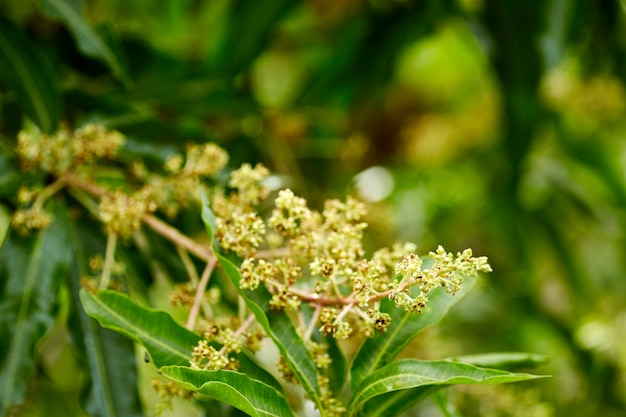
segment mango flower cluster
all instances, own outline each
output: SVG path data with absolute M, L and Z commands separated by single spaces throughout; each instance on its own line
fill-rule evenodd
M 444 250 L 441 246 L 429 255 L 432 265 L 426 269 L 421 258 L 415 254 L 416 246 L 411 243 L 396 243 L 390 248 L 380 249 L 367 258 L 362 243 L 364 230 L 368 225 L 362 220 L 366 212 L 364 203 L 350 196 L 344 201 L 333 199 L 326 202 L 321 212 L 310 209 L 305 199 L 288 189 L 279 190 L 274 200 L 274 207 L 269 218 L 263 219 L 256 208 L 268 194 L 263 182 L 269 172 L 259 164 L 255 169 L 248 165 L 232 173 L 230 185 L 232 189 L 229 195 L 216 195 L 212 206 L 218 218 L 216 237 L 223 250 L 232 251 L 242 258 L 240 288 L 253 291 L 263 284 L 272 294 L 270 308 L 280 311 L 296 311 L 304 303 L 316 308 L 313 317 L 302 330 L 307 341 L 315 327 L 322 333 L 339 338 L 348 338 L 357 331 L 369 336 L 385 331 L 391 322 L 391 316 L 380 311 L 381 299 L 391 299 L 397 306 L 411 312 L 422 313 L 427 305 L 430 292 L 441 286 L 454 295 L 461 287 L 464 277 L 475 276 L 480 272 L 491 272 L 486 257 L 474 257 L 469 249 L 455 255 Z

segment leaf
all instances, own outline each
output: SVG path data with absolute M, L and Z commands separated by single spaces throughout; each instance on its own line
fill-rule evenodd
M 215 216 L 209 207 L 206 194 L 201 191 L 202 209 L 202 218 L 210 239 L 213 243 L 213 250 L 223 270 L 231 280 L 250 309 L 267 334 L 271 337 L 310 398 L 318 407 L 322 407 L 317 380 L 317 371 L 311 353 L 307 348 L 295 328 L 289 317 L 284 313 L 273 311 L 268 306 L 272 296 L 266 288 L 260 287 L 253 291 L 240 289 L 239 283 L 241 276 L 237 267 L 228 259 L 220 253 L 214 240 Z
M 332 361 L 328 368 L 328 374 L 330 389 L 335 395 L 335 397 L 340 397 L 343 391 L 347 377 L 347 365 L 346 360 L 335 338 L 330 336 L 324 338 L 324 342 L 328 344 L 328 353 Z
M 422 314 L 411 313 L 396 307 L 394 303 L 388 300 L 381 301 L 381 311 L 388 313 L 391 317 L 391 323 L 386 332 L 367 340 L 362 346 L 354 360 L 351 371 L 351 386 L 353 390 L 358 386 L 365 377 L 391 361 L 417 334 L 440 321 L 447 313 L 452 306 L 462 299 L 477 282 L 476 278 L 466 277 L 461 290 L 454 296 L 447 293 L 444 288 L 439 288 L 432 291 L 427 308 Z
M 432 386 L 421 387 L 390 392 L 378 396 L 366 402 L 359 414 L 368 417 L 391 417 L 396 416 L 414 405 L 445 387 L 445 385 L 430 385 Z
M 4 242 L 0 254 L 0 415 L 6 415 L 11 407 L 22 402 L 31 376 L 35 369 L 35 346 L 47 332 L 53 323 L 59 286 L 69 269 L 70 256 L 67 229 L 67 214 L 54 206 L 53 212 L 55 219 L 48 228 L 25 237 L 19 235 L 12 231 Z
M 59 20 L 66 24 L 68 29 L 72 34 L 80 51 L 86 55 L 97 59 L 108 65 L 115 77 L 127 84 L 128 80 L 121 61 L 113 49 L 105 41 L 82 17 L 83 0 L 41 0 L 40 4 L 43 14 L 49 18 Z
M 261 9 L 255 1 L 247 0 L 238 3 L 232 7 L 232 14 L 230 18 L 230 24 L 226 25 L 226 32 L 219 56 L 220 64 L 230 71 L 240 71 L 246 68 L 262 50 L 278 20 L 295 4 L 290 0 L 265 0 Z
M 102 326 L 119 332 L 145 347 L 148 351 L 152 360 L 157 367 L 172 365 L 188 365 L 191 358 L 192 349 L 202 339 L 198 335 L 178 325 L 168 313 L 143 307 L 132 301 L 126 296 L 113 291 L 101 291 L 96 294 L 89 293 L 83 289 L 80 293 L 80 297 L 83 307 L 88 315 L 96 319 Z
M 457 362 L 467 363 L 482 367 L 501 369 L 512 371 L 524 368 L 533 368 L 545 364 L 548 360 L 547 356 L 530 353 L 520 352 L 504 352 L 502 353 L 492 353 L 458 356 L 445 359 L 456 363 Z
M 187 389 L 209 396 L 243 411 L 254 417 L 268 416 L 285 417 L 294 416 L 284 396 L 273 388 L 261 382 L 249 378 L 246 374 L 225 370 L 210 371 L 206 370 L 195 370 L 188 367 L 172 366 L 160 369 L 163 375 L 177 382 Z
M 76 260 L 70 284 L 72 308 L 70 312 L 68 329 L 78 349 L 87 384 L 85 391 L 81 398 L 81 402 L 87 413 L 91 416 L 141 416 L 141 408 L 137 385 L 137 373 L 133 342 L 117 333 L 99 326 L 96 321 L 87 316 L 81 306 L 79 296 L 81 277 L 86 275 L 88 270 L 88 253 L 104 252 L 102 245 L 96 246 L 99 241 L 92 239 L 93 229 L 81 221 L 80 227 L 74 223 L 71 228 L 72 247 Z
M 23 112 L 45 133 L 52 133 L 56 128 L 59 119 L 61 104 L 59 89 L 59 80 L 56 72 L 43 54 L 38 44 L 29 41 L 10 21 L 0 18 L 0 76 L 17 95 L 17 100 Z M 0 185 L 11 179 L 6 177 L 11 174 L 7 172 L 2 174 L 0 178 Z
M 494 384 L 523 381 L 543 377 L 530 374 L 516 373 L 479 367 L 469 364 L 445 361 L 424 361 L 407 359 L 394 362 L 381 368 L 364 379 L 354 392 L 352 399 L 348 408 L 348 412 L 350 416 L 354 415 L 364 403 L 370 399 L 385 393 L 414 388 L 422 388 L 442 385 L 465 384 Z

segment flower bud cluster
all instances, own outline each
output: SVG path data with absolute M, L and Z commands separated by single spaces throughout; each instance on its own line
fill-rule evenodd
M 279 192 L 268 225 L 285 238 L 289 255 L 275 260 L 246 257 L 241 266 L 241 288 L 253 290 L 264 284 L 273 295 L 269 305 L 276 310 L 296 309 L 302 301 L 322 307 L 317 318 L 320 332 L 338 338 L 349 338 L 356 329 L 370 336 L 385 331 L 391 323 L 390 315 L 380 312 L 380 300 L 387 297 L 406 310 L 420 313 L 428 304 L 428 293 L 439 286 L 454 294 L 462 287 L 463 277 L 491 271 L 486 258 L 474 258 L 468 249 L 455 257 L 441 248 L 430 254 L 434 265 L 430 268 L 423 268 L 422 260 L 414 253 L 416 248 L 412 243 L 396 243 L 390 248 L 384 248 L 375 252 L 370 259 L 365 258 L 361 241 L 367 224 L 361 221 L 365 213 L 364 203 L 348 196 L 345 202 L 328 199 L 321 214 L 309 209 L 304 199 L 286 189 Z M 278 265 L 290 265 L 285 268 Z
M 182 169 L 185 175 L 200 177 L 214 177 L 221 169 L 225 167 L 229 159 L 228 153 L 224 149 L 213 143 L 207 143 L 205 144 L 193 144 L 188 146 L 187 150 L 185 163 Z M 169 162 L 170 169 L 174 169 L 173 173 L 176 173 L 176 163 Z
M 243 164 L 239 169 L 232 172 L 230 176 L 229 186 L 233 188 L 237 189 L 239 198 L 242 203 L 248 205 L 255 205 L 268 196 L 269 190 L 263 182 L 270 173 L 268 169 L 261 164 L 257 164 L 254 168 L 249 164 Z
M 213 209 L 217 216 L 217 228 L 215 232 L 215 237 L 224 250 L 235 252 L 239 256 L 243 258 L 252 256 L 263 242 L 266 230 L 264 221 L 257 213 L 254 206 L 267 196 L 269 191 L 263 183 L 269 172 L 263 165 L 257 164 L 254 169 L 248 164 L 244 164 L 240 169 L 233 171 L 228 185 L 238 191 L 226 197 L 219 195 L 214 199 Z
M 414 254 L 403 256 L 400 262 L 396 265 L 395 272 L 402 277 L 396 288 L 389 293 L 389 298 L 395 302 L 398 306 L 410 311 L 421 313 L 428 301 L 428 295 L 434 288 L 445 287 L 448 293 L 454 294 L 460 290 L 464 276 L 475 276 L 480 272 L 492 272 L 486 257 L 473 258 L 471 249 L 467 249 L 461 253 L 457 253 L 456 257 L 441 246 L 439 246 L 436 252 L 430 252 L 429 256 L 434 264 L 429 268 L 423 269 L 423 260 Z M 411 287 L 415 287 L 419 290 L 416 296 L 411 295 Z
M 225 369 L 232 370 L 237 370 L 239 366 L 238 361 L 234 358 L 229 356 L 230 350 L 226 349 L 217 349 L 206 340 L 202 340 L 193 348 L 192 355 L 192 359 L 190 362 L 190 367 L 194 369 L 213 370 Z
M 188 146 L 184 157 L 180 154 L 172 154 L 166 160 L 163 167 L 167 175 L 163 176 L 155 173 L 149 173 L 144 165 L 136 163 L 131 166 L 133 175 L 145 184 L 138 193 L 144 198 L 152 202 L 170 218 L 174 218 L 181 208 L 185 208 L 198 201 L 198 179 L 214 178 L 225 166 L 229 158 L 226 151 L 214 143 L 205 144 L 193 144 Z
M 185 388 L 173 381 L 164 381 L 157 378 L 152 378 L 152 388 L 161 400 L 161 404 L 157 404 L 155 415 L 160 415 L 163 411 L 172 409 L 172 398 L 181 398 L 188 400 L 192 398 L 194 394 L 194 392 Z
M 19 209 L 13 213 L 12 219 L 12 223 L 17 232 L 23 235 L 27 234 L 32 230 L 39 230 L 48 227 L 52 220 L 52 216 L 41 208 L 37 206 L 23 209 Z
M 138 196 L 132 196 L 120 191 L 115 191 L 102 197 L 99 207 L 99 215 L 106 228 L 109 233 L 126 238 L 130 236 L 141 227 L 144 216 L 157 208 L 154 204 Z
M 46 172 L 59 174 L 69 169 L 74 169 L 87 163 L 91 163 L 97 159 L 109 159 L 114 157 L 124 142 L 124 138 L 119 132 L 107 130 L 103 125 L 88 124 L 71 133 L 68 129 L 62 128 L 52 135 L 23 131 L 19 133 L 17 151 L 24 169 L 38 168 Z

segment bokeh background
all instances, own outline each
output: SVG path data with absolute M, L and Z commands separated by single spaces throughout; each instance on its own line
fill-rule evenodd
M 26 117 L 46 131 L 54 131 L 61 122 L 73 126 L 98 121 L 127 135 L 123 157 L 160 165 L 166 156 L 190 142 L 215 141 L 231 153 L 232 164 L 263 162 L 280 180 L 319 208 L 325 198 L 357 195 L 369 202 L 369 250 L 401 240 L 414 241 L 423 253 L 441 244 L 453 252 L 472 246 L 475 254 L 488 256 L 494 271 L 439 327 L 423 334 L 403 355 L 430 358 L 495 351 L 524 351 L 547 355 L 550 361 L 534 372 L 554 375 L 549 379 L 502 387 L 458 388 L 447 391 L 456 416 L 626 416 L 626 95 L 626 2 L 618 0 L 579 1 L 469 0 L 223 0 L 131 1 L 1 0 L 0 9 L 0 153 L 9 154 Z M 32 404 L 22 415 L 44 414 L 41 404 L 61 404 L 57 414 L 77 413 L 80 382 L 78 367 L 60 332 L 53 332 L 40 352 L 40 373 L 29 393 Z M 40 69 L 34 83 L 46 110 L 41 110 L 11 66 L 11 52 Z M 59 15 L 57 5 L 69 5 L 105 42 L 95 44 L 76 22 Z M 441 412 L 426 404 L 411 415 L 442 416 Z

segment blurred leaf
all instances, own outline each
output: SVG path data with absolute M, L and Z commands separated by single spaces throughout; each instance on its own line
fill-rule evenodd
M 491 353 L 471 355 L 466 355 L 447 358 L 448 361 L 467 363 L 486 368 L 491 368 L 502 369 L 512 371 L 519 369 L 536 367 L 545 364 L 548 360 L 547 356 L 530 353 L 520 352 L 504 352 L 500 353 Z
M 17 163 L 14 159 L 10 159 L 7 155 L 0 153 L 0 197 L 13 197 L 17 195 L 18 189 L 28 181 L 32 177 L 31 173 L 21 171 Z
M 388 300 L 382 302 L 381 310 L 391 315 L 391 323 L 386 332 L 373 338 L 367 340 L 362 346 L 354 360 L 351 371 L 351 386 L 354 390 L 366 376 L 388 363 L 418 334 L 427 328 L 437 323 L 446 315 L 450 308 L 464 297 L 473 287 L 478 279 L 466 277 L 461 290 L 454 296 L 445 292 L 445 288 L 434 289 L 429 297 L 428 308 L 421 314 L 411 313 L 396 307 L 395 303 Z
M 8 208 L 4 205 L 0 203 L 0 249 L 8 235 L 10 229 L 11 221 L 11 213 Z
M 108 45 L 103 37 L 98 34 L 82 17 L 83 11 L 83 0 L 41 0 L 40 4 L 43 14 L 52 19 L 60 20 L 66 24 L 68 29 L 73 35 L 77 45 L 81 52 L 88 56 L 95 58 L 107 64 L 112 71 L 114 76 L 126 84 L 128 84 L 129 80 L 123 66 L 119 56 L 115 53 L 115 49 Z M 106 36 L 111 40 L 114 39 L 110 36 Z
M 267 42 L 271 32 L 276 25 L 278 21 L 289 8 L 294 6 L 294 2 L 287 0 L 265 0 L 261 9 L 256 1 L 250 0 L 244 0 L 232 4 L 232 14 L 230 18 L 230 24 L 226 26 L 227 31 L 217 66 L 232 71 L 240 71 L 249 66 L 254 59 L 261 51 Z
M 88 317 L 81 306 L 79 295 L 82 277 L 88 274 L 88 250 L 92 245 L 79 228 L 85 223 L 71 227 L 72 248 L 76 258 L 76 262 L 71 281 L 71 299 L 73 306 L 69 319 L 68 328 L 81 355 L 80 359 L 84 362 L 83 367 L 87 381 L 86 394 L 80 398 L 85 409 L 90 416 L 142 416 L 139 396 L 137 388 L 137 378 L 134 343 L 130 340 L 112 331 L 99 326 L 96 321 Z M 93 248 L 94 254 L 97 249 Z
M 194 370 L 187 367 L 171 366 L 160 369 L 163 375 L 175 381 L 190 390 L 201 393 L 231 405 L 245 412 L 251 416 L 278 416 L 283 417 L 294 416 L 284 396 L 273 388 L 261 382 L 251 379 L 247 375 L 237 372 L 222 370 L 211 371 L 205 370 Z
M 248 307 L 254 314 L 257 320 L 272 339 L 302 385 L 309 398 L 321 409 L 321 402 L 317 379 L 317 371 L 311 353 L 307 348 L 290 319 L 285 313 L 273 311 L 268 306 L 272 296 L 265 287 L 260 287 L 253 291 L 240 289 L 239 283 L 241 276 L 237 267 L 218 251 L 213 232 L 216 226 L 215 215 L 209 207 L 207 194 L 201 191 L 202 207 L 202 218 L 210 239 L 213 243 L 213 251 L 216 255 L 222 268 L 244 299 Z
M 143 307 L 130 300 L 127 296 L 111 291 L 101 291 L 96 294 L 89 293 L 83 289 L 80 293 L 80 297 L 83 307 L 89 316 L 93 317 L 103 326 L 114 330 L 125 335 L 145 347 L 148 351 L 152 360 L 158 368 L 169 365 L 188 365 L 191 358 L 191 352 L 194 346 L 200 341 L 201 337 L 177 324 L 168 313 Z
M 61 101 L 58 87 L 59 83 L 56 72 L 42 53 L 38 45 L 33 42 L 29 42 L 22 33 L 7 20 L 0 18 L 0 77 L 16 92 L 18 102 L 23 112 L 45 133 L 52 133 L 56 128 L 60 115 Z
M 443 361 L 423 361 L 408 359 L 394 362 L 381 368 L 364 379 L 354 392 L 348 411 L 350 416 L 355 415 L 366 401 L 379 395 L 395 391 L 414 388 L 424 388 L 439 385 L 468 384 L 495 384 L 524 381 L 543 377 L 529 374 L 512 373 L 505 371 L 483 368 L 468 364 Z
M 359 414 L 368 417 L 392 417 L 398 415 L 439 390 L 445 387 L 445 385 L 432 385 L 425 387 L 421 387 L 389 392 L 377 396 L 373 399 L 366 402 Z
M 35 346 L 48 331 L 54 320 L 58 289 L 63 278 L 69 271 L 70 253 L 67 249 L 69 244 L 67 214 L 55 207 L 53 211 L 55 219 L 49 227 L 37 233 L 24 237 L 12 231 L 3 244 L 0 254 L 0 357 L 0 415 L 7 415 L 9 409 L 22 401 L 29 384 L 29 380 L 35 369 Z
M 325 341 L 328 345 L 328 353 L 332 361 L 328 368 L 328 375 L 330 386 L 330 390 L 334 393 L 336 397 L 340 397 L 345 385 L 348 374 L 347 371 L 347 365 L 346 360 L 335 338 L 331 336 L 325 338 Z

